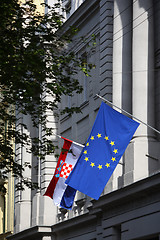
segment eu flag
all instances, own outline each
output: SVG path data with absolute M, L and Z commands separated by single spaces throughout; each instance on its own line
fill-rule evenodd
M 99 198 L 105 186 L 112 174 L 124 152 L 139 124 L 135 121 L 129 118 L 118 112 L 102 102 L 91 132 L 83 150 L 74 168 L 69 176 L 66 181 L 66 184 L 79 191 L 95 199 Z

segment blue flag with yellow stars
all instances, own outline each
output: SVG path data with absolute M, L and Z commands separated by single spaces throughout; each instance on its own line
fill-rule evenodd
M 118 112 L 102 102 L 98 113 L 89 137 L 81 154 L 74 168 L 69 176 L 66 181 L 66 184 L 79 191 L 97 200 L 100 196 L 105 186 L 112 174 L 124 152 L 139 124 L 135 121 L 129 118 Z

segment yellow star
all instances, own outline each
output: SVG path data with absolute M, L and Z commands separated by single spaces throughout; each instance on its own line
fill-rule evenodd
M 114 149 L 113 151 L 115 154 L 118 153 L 118 149 Z
M 94 136 L 90 136 L 92 137 L 89 139 L 94 140 Z
M 101 136 L 101 134 L 98 133 L 97 136 L 99 139 Z
M 87 154 L 87 150 L 86 150 L 82 153 Z
M 106 163 L 106 165 L 105 165 L 107 168 L 110 167 L 110 163 Z
M 90 166 L 93 167 L 95 166 L 95 164 L 91 162 Z
M 111 146 L 115 145 L 114 141 L 112 141 L 110 142 Z
M 107 136 L 106 135 L 104 139 L 106 140 L 109 140 L 109 137 Z
M 86 162 L 89 161 L 88 157 L 84 157 L 86 158 L 84 159 Z
M 111 159 L 113 162 L 116 161 L 116 158 L 112 157 Z
M 89 146 L 89 142 L 85 145 L 88 146 Z
M 102 169 L 102 165 L 98 165 L 99 170 Z

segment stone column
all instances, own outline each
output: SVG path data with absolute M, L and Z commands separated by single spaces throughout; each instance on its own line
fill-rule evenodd
M 159 81 L 160 77 L 160 33 L 159 29 L 160 15 L 160 11 L 157 10 L 160 9 L 160 1 L 155 1 L 154 3 L 154 7 L 155 15 L 154 13 L 155 30 L 155 48 L 155 94 L 156 100 L 155 98 L 156 104 L 156 127 L 159 131 L 160 129 L 160 79 Z M 160 141 L 160 135 L 158 134 L 157 136 Z
M 133 84 L 132 88 L 133 102 L 133 115 L 148 124 L 154 127 L 155 123 L 154 115 L 155 117 L 154 88 L 154 38 L 153 40 L 154 35 L 153 30 L 154 30 L 153 19 L 153 0 L 144 1 L 146 0 L 139 0 L 133 2 L 133 62 L 132 66 L 133 72 Z M 141 124 L 135 134 L 134 145 L 134 167 L 133 177 L 135 181 L 148 176 L 156 167 L 156 162 L 152 157 L 156 158 L 158 154 L 158 148 L 157 144 L 155 140 L 155 132 L 145 126 L 145 125 Z
M 133 115 L 134 115 L 150 125 L 154 126 L 154 77 L 154 51 L 153 28 L 154 30 L 153 21 L 153 13 L 152 0 L 145 1 L 145 0 L 135 1 L 133 5 Z M 145 137 L 154 137 L 154 132 L 145 126 L 141 125 L 136 132 L 136 136 Z
M 131 37 L 132 37 L 131 33 L 132 21 L 132 2 L 131 0 L 125 1 L 127 0 L 115 0 L 114 3 L 114 20 L 113 43 L 113 103 L 119 107 L 131 113 L 131 101 L 132 97 L 131 88 L 131 79 L 132 59 L 131 55 L 132 43 Z
M 38 168 L 40 168 L 38 172 L 39 178 L 40 192 L 37 192 L 34 196 L 32 200 L 32 226 L 38 225 L 45 226 L 50 226 L 56 223 L 57 215 L 57 208 L 54 203 L 52 199 L 46 196 L 43 196 L 54 174 L 55 169 L 57 164 L 57 158 L 53 154 L 51 155 L 46 155 L 44 159 L 38 164 Z M 57 134 L 58 122 L 55 116 L 54 115 L 53 111 L 47 109 L 46 113 L 47 117 L 47 121 L 46 126 L 49 128 L 53 128 L 54 130 L 54 134 Z M 52 141 L 56 147 L 58 143 L 56 135 L 51 135 L 51 136 L 47 138 Z M 43 140 L 43 136 L 46 134 L 40 126 L 39 131 L 39 139 Z M 48 101 L 54 101 L 54 100 L 50 95 L 46 93 L 43 97 Z
M 132 95 L 131 87 L 132 83 L 132 76 L 131 72 L 132 66 L 132 59 L 131 55 L 132 47 L 132 39 L 131 41 L 132 33 L 131 29 L 132 25 L 132 0 L 125 1 L 127 0 L 114 0 L 114 22 L 113 27 L 114 25 L 113 38 L 113 94 L 112 96 L 113 104 L 131 113 Z M 114 172 L 113 176 L 113 189 L 116 189 L 118 187 L 118 183 L 117 178 L 122 175 L 124 169 L 123 165 L 118 164 Z M 120 162 L 124 162 L 124 157 L 123 157 Z
M 18 232 L 28 228 L 31 226 L 31 189 L 27 188 L 29 187 L 23 187 L 26 188 L 22 191 L 23 190 L 17 191 L 15 193 L 15 232 Z M 32 165 L 32 154 L 27 151 L 27 147 L 25 146 L 22 147 L 19 143 L 16 147 L 16 162 L 24 166 L 25 163 Z M 27 130 L 22 127 L 21 131 L 23 131 L 23 133 L 27 134 L 30 139 L 30 132 L 32 132 L 32 125 L 30 116 L 26 115 L 28 116 L 21 115 L 19 119 L 21 119 L 18 121 L 26 125 L 27 125 L 28 129 L 29 130 Z M 23 177 L 30 180 L 31 178 L 31 169 L 26 167 L 25 166 L 25 170 L 23 173 Z M 16 179 L 17 181 L 19 180 L 17 179 Z

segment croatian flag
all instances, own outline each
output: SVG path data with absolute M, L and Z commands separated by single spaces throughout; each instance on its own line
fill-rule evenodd
M 60 155 L 58 161 L 53 178 L 50 182 L 48 187 L 44 195 L 49 197 L 52 198 L 55 204 L 56 205 L 66 209 L 71 209 L 73 204 L 74 199 L 76 192 L 76 190 L 71 187 L 66 185 L 65 182 L 76 163 L 81 152 L 82 151 L 83 145 L 81 145 L 65 138 L 60 137 L 64 139 L 64 142 L 62 150 Z

